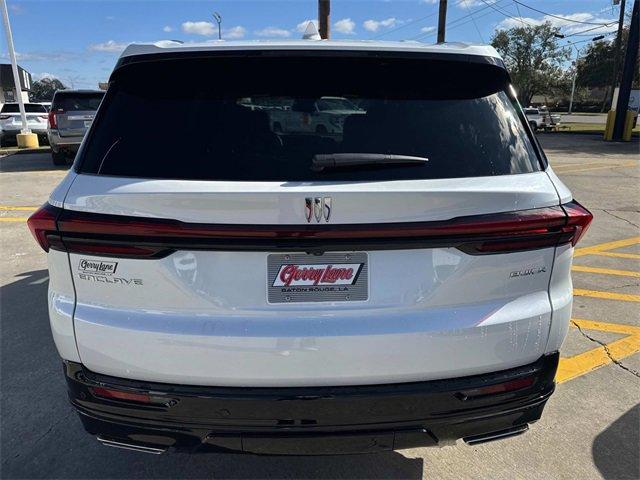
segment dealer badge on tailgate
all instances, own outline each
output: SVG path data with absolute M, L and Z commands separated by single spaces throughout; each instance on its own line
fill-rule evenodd
M 368 257 L 366 252 L 350 252 L 344 253 L 333 252 L 320 255 L 311 255 L 302 253 L 286 254 L 268 254 L 267 265 L 268 303 L 291 303 L 310 302 L 363 301 L 368 299 Z

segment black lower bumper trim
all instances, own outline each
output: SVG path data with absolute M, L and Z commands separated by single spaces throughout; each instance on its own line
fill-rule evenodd
M 474 443 L 508 436 L 513 432 L 520 433 L 541 416 L 545 403 L 554 390 L 554 379 L 559 357 L 556 353 L 542 357 L 533 364 L 493 373 L 453 379 L 395 384 L 343 387 L 250 388 L 185 386 L 135 381 L 96 374 L 76 363 L 66 361 L 65 368 L 71 402 L 77 408 L 85 428 L 90 433 L 113 441 L 161 449 L 173 448 L 192 451 L 229 451 L 262 454 L 332 454 L 365 453 L 450 443 L 460 439 Z M 147 395 L 149 404 L 97 396 L 95 390 L 96 386 Z M 512 391 L 500 392 L 471 397 L 462 393 L 502 384 L 512 384 L 522 378 L 533 378 L 532 382 L 519 382 L 528 386 Z

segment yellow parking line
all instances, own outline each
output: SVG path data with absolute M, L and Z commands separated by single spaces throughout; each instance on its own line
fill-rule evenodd
M 6 206 L 0 205 L 0 211 L 33 211 L 37 210 L 37 207 L 21 206 Z
M 619 258 L 636 259 L 640 259 L 640 255 L 638 254 L 625 253 L 615 252 L 599 252 L 592 255 Z
M 581 354 L 566 358 L 561 358 L 556 377 L 557 383 L 562 383 L 587 373 L 602 366 L 612 363 L 612 358 L 617 361 L 634 354 L 640 351 L 640 327 L 628 325 L 614 324 L 576 319 L 572 319 L 572 323 L 578 326 L 582 329 L 591 330 L 597 330 L 625 334 L 630 335 L 626 337 L 607 344 L 606 348 L 601 346 Z
M 640 295 L 630 294 L 624 294 L 611 292 L 590 290 L 582 289 L 574 289 L 573 292 L 574 296 L 580 296 L 596 298 L 604 299 L 621 301 L 640 302 Z
M 611 250 L 628 246 L 638 244 L 640 243 L 640 236 L 620 240 L 594 245 L 589 247 L 585 247 L 576 249 L 574 253 L 574 257 L 576 257 L 593 254 L 598 254 L 605 251 Z
M 585 266 L 579 265 L 573 265 L 572 268 L 573 271 L 601 274 L 620 276 L 635 277 L 637 278 L 640 277 L 640 272 L 633 271 L 612 269 L 592 267 Z
M 608 323 L 582 319 L 574 319 L 570 320 L 581 328 L 622 334 L 640 336 L 640 327 L 632 325 Z
M 572 173 L 586 171 L 602 169 L 626 168 L 632 167 L 637 165 L 636 161 L 631 163 L 615 165 L 597 166 L 593 167 L 581 168 L 561 170 L 560 169 L 559 173 Z
M 597 162 L 587 162 L 569 163 L 565 163 L 557 165 L 551 165 L 554 170 L 559 168 L 572 167 L 581 167 L 591 165 L 602 165 L 602 164 L 601 160 Z
M 25 222 L 29 219 L 28 218 L 22 217 L 0 217 L 0 222 Z

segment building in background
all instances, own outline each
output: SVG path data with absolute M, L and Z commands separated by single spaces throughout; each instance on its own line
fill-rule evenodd
M 0 64 L 0 107 L 5 103 L 16 102 L 18 98 L 17 95 L 20 94 L 24 102 L 29 102 L 29 92 L 32 87 L 32 77 L 30 73 L 18 65 L 18 72 L 21 84 L 19 89 L 16 88 L 13 76 L 11 64 L 7 63 L 8 64 Z

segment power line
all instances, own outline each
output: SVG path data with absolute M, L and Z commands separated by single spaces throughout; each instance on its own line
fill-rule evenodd
M 447 29 L 452 29 L 466 24 L 471 22 L 472 20 L 467 21 L 462 23 L 458 23 L 466 18 L 472 17 L 478 13 L 489 8 L 489 6 L 485 6 L 472 11 L 472 12 L 457 18 L 453 20 L 447 24 Z M 411 40 L 418 40 L 435 34 L 437 32 L 427 32 L 425 33 L 421 33 L 411 38 Z M 492 12 L 488 12 L 484 14 L 474 18 L 480 18 Z M 499 4 L 505 0 L 498 0 L 494 3 Z M 460 2 L 461 4 L 463 0 Z
M 417 23 L 432 17 L 438 15 L 438 11 L 437 11 L 430 14 L 405 23 L 389 30 L 380 33 L 370 38 L 371 39 L 377 39 L 383 36 L 397 31 L 406 27 Z M 456 6 L 464 2 L 466 0 L 459 0 L 452 6 Z
M 533 27 L 537 26 L 525 21 L 522 17 L 515 17 L 495 7 L 494 4 L 490 4 L 485 0 L 481 0 L 481 1 L 494 10 L 503 15 L 507 17 L 515 20 L 527 25 L 528 26 Z M 514 0 L 512 0 L 516 3 L 519 3 Z
M 599 23 L 583 21 L 578 20 L 570 19 L 560 16 L 548 13 L 523 3 L 518 0 L 512 0 L 516 3 L 524 7 L 542 14 L 546 16 L 551 17 L 565 21 L 575 23 L 585 24 L 590 25 L 607 26 L 618 23 L 617 21 L 613 21 L 608 23 Z
M 475 12 L 471 13 L 470 12 L 471 18 L 471 19 L 478 34 L 482 43 L 486 43 L 484 41 L 484 39 L 479 29 L 475 19 L 473 15 L 474 15 Z M 465 8 L 469 8 L 467 2 L 467 0 L 464 0 Z

